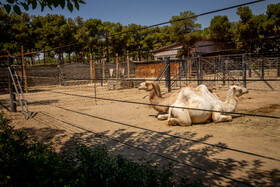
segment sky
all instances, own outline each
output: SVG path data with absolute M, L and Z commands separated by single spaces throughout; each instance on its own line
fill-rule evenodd
M 148 26 L 168 21 L 174 16 L 178 16 L 180 12 L 189 11 L 199 14 L 236 5 L 254 1 L 252 0 L 84 0 L 86 4 L 81 4 L 79 11 L 75 9 L 72 13 L 67 9 L 55 8 L 52 10 L 45 8 L 44 12 L 41 12 L 39 8 L 33 10 L 29 10 L 28 13 L 35 15 L 41 15 L 43 16 L 49 13 L 52 14 L 59 14 L 63 15 L 67 18 L 74 18 L 78 16 L 83 17 L 85 21 L 90 18 L 96 19 L 100 19 L 104 22 L 107 21 L 115 23 L 119 22 L 123 25 L 127 25 L 132 23 L 145 26 Z M 216 15 L 227 15 L 230 21 L 238 21 L 239 19 L 238 15 L 236 15 L 236 9 L 232 9 L 216 13 L 198 17 L 197 23 L 201 24 L 202 28 L 208 27 L 212 18 Z M 267 5 L 272 4 L 280 3 L 280 0 L 268 0 L 250 5 L 249 6 L 254 15 L 265 14 L 267 7 Z

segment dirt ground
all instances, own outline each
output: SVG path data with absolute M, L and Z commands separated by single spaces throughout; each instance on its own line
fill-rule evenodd
M 93 147 L 104 143 L 112 154 L 121 154 L 128 158 L 136 160 L 143 158 L 162 164 L 170 162 L 174 165 L 176 175 L 184 175 L 192 180 L 201 179 L 205 185 L 228 186 L 244 186 L 248 185 L 261 186 L 280 186 L 280 119 L 234 115 L 232 122 L 197 124 L 189 127 L 167 126 L 164 121 L 158 121 L 154 116 L 158 113 L 147 105 L 134 104 L 94 99 L 95 93 L 93 84 L 87 85 L 34 87 L 25 95 L 29 109 L 34 114 L 33 118 L 26 121 L 21 113 L 11 113 L 7 111 L 9 100 L 9 95 L 0 95 L 1 108 L 13 119 L 12 124 L 17 129 L 28 131 L 31 137 L 47 143 L 51 142 L 58 152 L 70 148 L 76 143 L 84 143 Z M 280 87 L 279 82 L 272 83 L 276 91 L 271 91 L 262 83 L 248 83 L 249 93 L 241 97 L 236 112 L 274 116 L 280 116 Z M 97 97 L 148 103 L 147 92 L 136 89 L 116 90 L 110 91 L 98 84 L 96 92 Z M 214 92 L 224 100 L 227 92 L 227 86 L 214 88 Z M 22 109 L 18 106 L 18 111 Z

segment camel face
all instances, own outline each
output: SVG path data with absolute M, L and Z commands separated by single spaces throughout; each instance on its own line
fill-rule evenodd
M 237 97 L 241 97 L 240 96 L 248 93 L 249 92 L 247 88 L 242 88 L 238 86 L 231 86 L 230 89 L 232 89 L 234 93 Z
M 141 90 L 151 91 L 153 89 L 152 85 L 153 84 L 147 81 L 145 82 L 143 82 L 139 84 L 138 89 Z

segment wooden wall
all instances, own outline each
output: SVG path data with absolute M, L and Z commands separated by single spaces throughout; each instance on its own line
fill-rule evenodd
M 140 63 L 135 65 L 135 77 L 138 78 L 157 78 L 162 70 L 164 69 L 164 63 L 160 63 L 142 64 Z M 176 63 L 170 63 L 170 69 L 171 77 L 172 77 L 176 76 L 179 72 L 179 62 L 174 62 Z

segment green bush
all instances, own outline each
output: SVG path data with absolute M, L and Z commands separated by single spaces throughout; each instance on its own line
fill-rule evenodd
M 252 66 L 252 68 L 256 70 L 257 68 L 258 70 L 258 68 L 257 64 L 253 63 Z
M 4 113 L 0 113 L 0 186 L 172 186 L 176 185 L 183 186 L 198 186 L 202 183 L 190 183 L 184 177 L 180 183 L 175 183 L 173 179 L 173 174 L 170 165 L 160 168 L 150 162 L 143 161 L 139 163 L 126 159 L 119 155 L 115 156 L 110 156 L 105 146 L 101 146 L 91 149 L 84 145 L 77 145 L 76 151 L 66 152 L 62 155 L 55 152 L 50 145 L 46 145 L 35 142 L 28 141 L 27 133 L 19 131 L 8 125 L 9 121 L 3 117 Z

